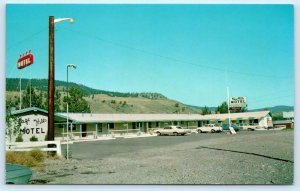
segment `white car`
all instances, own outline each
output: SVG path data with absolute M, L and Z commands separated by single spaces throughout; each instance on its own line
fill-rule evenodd
M 254 130 L 258 129 L 258 125 L 253 125 L 245 124 L 241 124 L 239 125 L 242 130 L 254 131 Z
M 187 129 L 183 129 L 182 127 L 178 126 L 167 126 L 161 129 L 157 129 L 155 132 L 158 134 L 156 135 L 173 135 L 175 136 L 180 135 L 184 135 L 188 133 L 191 133 L 191 130 Z
M 223 130 L 221 126 L 218 126 L 214 124 L 206 124 L 206 125 L 202 127 L 198 127 L 197 130 L 198 133 L 209 132 L 213 133 L 218 132 L 222 132 Z

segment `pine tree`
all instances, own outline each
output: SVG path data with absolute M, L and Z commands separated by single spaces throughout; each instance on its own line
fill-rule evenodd
M 211 113 L 207 106 L 205 106 L 202 110 L 202 115 L 211 114 Z
M 67 103 L 69 103 L 69 112 L 82 112 L 87 113 L 91 112 L 90 107 L 85 99 L 83 99 L 83 92 L 78 89 L 71 87 L 69 90 L 69 96 L 67 99 L 66 95 L 63 99 L 64 105 L 64 111 L 68 110 L 67 109 Z

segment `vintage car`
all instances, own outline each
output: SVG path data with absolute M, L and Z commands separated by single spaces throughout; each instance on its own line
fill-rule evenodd
M 239 131 L 241 128 L 235 124 L 231 124 L 231 126 L 235 131 Z M 223 124 L 222 126 L 223 130 L 230 130 L 229 127 L 229 125 L 227 124 Z
M 6 184 L 28 184 L 29 181 L 31 177 L 32 173 L 32 171 L 28 168 L 24 166 L 18 165 L 16 164 L 6 163 Z
M 218 126 L 214 124 L 206 124 L 206 125 L 202 127 L 198 127 L 197 130 L 198 133 L 210 132 L 213 133 L 218 132 L 222 132 L 223 130 L 221 126 Z
M 156 135 L 173 135 L 175 136 L 180 135 L 184 135 L 188 133 L 191 133 L 191 130 L 187 129 L 184 129 L 180 126 L 166 126 L 166 127 L 159 129 L 158 129 L 154 131 L 158 134 Z

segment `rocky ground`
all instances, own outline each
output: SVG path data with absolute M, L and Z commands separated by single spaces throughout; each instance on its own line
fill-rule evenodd
M 72 159 L 68 160 L 47 160 L 44 169 L 33 169 L 33 175 L 31 179 L 31 184 L 293 184 L 293 170 L 294 166 L 293 157 L 293 130 L 270 131 L 239 132 L 236 136 L 224 133 L 213 134 L 209 133 L 205 134 L 194 134 L 182 137 L 167 136 L 129 139 L 120 139 L 104 141 L 76 143 L 71 146 L 72 152 Z

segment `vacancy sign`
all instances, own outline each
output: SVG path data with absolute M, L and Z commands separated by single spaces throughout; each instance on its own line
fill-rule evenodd
M 24 54 L 20 55 L 20 57 L 17 62 L 17 65 L 18 69 L 21 69 L 30 65 L 34 63 L 34 57 L 30 50 Z

